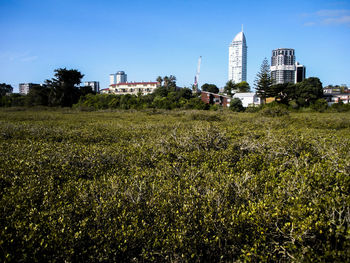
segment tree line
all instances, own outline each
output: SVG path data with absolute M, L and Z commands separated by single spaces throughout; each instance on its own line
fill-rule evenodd
M 81 79 L 85 76 L 75 69 L 60 68 L 55 70 L 54 78 L 46 80 L 43 85 L 34 85 L 29 89 L 29 93 L 25 96 L 18 94 L 10 94 L 13 89 L 1 83 L 1 106 L 41 106 L 64 107 L 71 107 L 79 101 L 80 97 L 89 94 L 95 94 L 95 93 L 90 86 L 80 86 Z M 8 95 L 9 96 L 4 96 L 4 89 Z
M 265 103 L 267 98 L 274 98 L 276 102 L 281 104 L 288 105 L 294 108 L 303 107 L 308 107 L 314 104 L 318 101 L 323 100 L 323 104 L 327 102 L 323 98 L 323 89 L 322 84 L 319 78 L 313 77 L 307 78 L 300 82 L 295 84 L 293 83 L 273 84 L 273 80 L 271 76 L 270 67 L 266 57 L 262 63 L 260 70 L 257 75 L 255 82 L 256 92 Z
M 9 85 L 4 83 L 0 85 L 0 106 L 39 106 L 62 107 L 75 107 L 85 109 L 104 109 L 109 108 L 132 109 L 158 108 L 163 109 L 185 108 L 188 109 L 202 109 L 217 108 L 217 105 L 207 105 L 189 88 L 180 88 L 176 86 L 176 77 L 172 75 L 157 78 L 158 88 L 151 94 L 143 96 L 130 95 L 96 94 L 90 86 L 79 86 L 84 75 L 76 69 L 59 68 L 55 70 L 54 77 L 45 81 L 44 85 L 35 85 L 30 88 L 29 93 L 25 96 L 18 94 L 12 94 L 13 88 Z M 299 83 L 273 84 L 269 64 L 266 58 L 262 62 L 260 70 L 257 74 L 254 85 L 257 94 L 261 99 L 264 105 L 268 99 L 275 101 L 274 104 L 287 106 L 293 109 L 312 107 L 318 110 L 325 110 L 328 106 L 326 100 L 323 99 L 323 88 L 320 80 L 314 77 L 308 78 Z M 225 95 L 232 96 L 236 93 L 247 92 L 251 91 L 250 85 L 245 81 L 239 83 L 235 83 L 231 80 L 226 83 L 223 92 Z M 201 90 L 214 93 L 219 93 L 219 88 L 214 84 L 205 83 L 201 86 Z M 235 111 L 245 111 L 239 98 L 232 99 L 230 108 Z M 349 108 L 341 105 L 336 105 L 337 110 L 344 108 Z
M 192 90 L 188 88 L 180 88 L 176 86 L 176 77 L 171 75 L 172 76 L 159 77 L 157 78 L 158 86 L 153 93 L 146 95 L 135 95 L 127 94 L 123 95 L 107 94 L 98 94 L 96 95 L 90 94 L 80 97 L 79 102 L 73 106 L 85 110 L 98 109 L 105 109 L 109 108 L 116 109 L 146 109 L 150 108 L 165 109 L 172 109 L 179 108 L 192 109 L 205 110 L 210 108 L 210 106 L 206 104 L 195 94 L 193 94 Z

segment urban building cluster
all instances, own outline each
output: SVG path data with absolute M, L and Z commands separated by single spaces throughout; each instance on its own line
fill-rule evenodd
M 119 71 L 115 74 L 110 74 L 110 81 L 109 88 L 100 90 L 102 94 L 116 94 L 123 95 L 127 94 L 136 95 L 140 94 L 145 95 L 152 93 L 158 86 L 158 82 L 128 82 L 127 79 L 127 73 L 126 75 L 124 71 Z
M 303 81 L 306 77 L 306 67 L 298 62 L 296 60 L 295 50 L 291 48 L 279 48 L 272 50 L 270 70 L 273 84 L 296 83 Z M 127 75 L 123 70 L 109 75 L 109 87 L 101 90 L 99 81 L 85 81 L 83 84 L 92 88 L 93 92 L 104 94 L 116 94 L 123 95 L 127 94 L 136 95 L 146 95 L 152 93 L 161 84 L 157 82 L 128 82 Z M 243 29 L 235 36 L 229 46 L 228 76 L 228 80 L 236 84 L 247 80 L 247 41 Z M 225 94 L 218 94 L 202 91 L 201 96 L 202 101 L 206 103 L 219 105 L 225 107 L 229 107 L 231 100 L 238 97 L 241 100 L 244 107 L 261 105 L 261 100 L 256 93 L 252 92 L 238 93 L 229 96 Z M 340 102 L 346 103 L 350 103 L 350 90 L 345 86 L 337 87 L 325 87 L 324 92 L 325 98 L 329 105 Z M 30 89 L 34 86 L 43 85 L 34 83 L 19 83 L 19 93 L 23 95 L 28 94 Z M 196 76 L 195 85 L 198 78 L 199 72 L 200 60 Z
M 344 86 L 328 86 L 323 89 L 324 97 L 330 106 L 331 105 L 335 103 L 339 103 L 341 102 L 345 104 L 346 104 L 350 103 L 350 90 L 347 86 L 343 85 Z
M 272 51 L 271 62 L 271 77 L 274 84 L 281 84 L 290 82 L 295 84 L 304 80 L 306 75 L 306 67 L 302 65 L 297 61 L 296 63 L 295 50 L 290 48 L 280 48 Z M 239 83 L 247 80 L 247 43 L 245 35 L 242 27 L 242 31 L 237 34 L 232 41 L 229 46 L 229 60 L 228 79 L 235 83 Z

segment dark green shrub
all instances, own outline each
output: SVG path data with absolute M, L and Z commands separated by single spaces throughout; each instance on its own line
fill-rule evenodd
M 241 112 L 244 111 L 244 106 L 243 108 L 242 101 L 238 98 L 233 98 L 230 103 L 230 110 L 237 112 Z
M 260 107 L 256 106 L 247 106 L 249 107 L 245 108 L 245 112 L 250 113 L 254 113 L 259 111 L 260 109 Z
M 258 113 L 262 116 L 271 117 L 277 117 L 289 115 L 289 111 L 284 106 L 280 105 L 269 105 L 265 107 Z
M 345 104 L 341 101 L 337 103 L 333 103 L 331 107 L 331 110 L 338 112 L 345 112 L 350 111 L 350 104 Z
M 319 99 L 315 101 L 311 106 L 311 108 L 315 110 L 316 111 L 320 112 L 324 112 L 328 107 L 327 101 L 324 99 Z

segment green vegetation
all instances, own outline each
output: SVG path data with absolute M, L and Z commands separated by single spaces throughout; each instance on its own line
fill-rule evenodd
M 168 111 L 164 110 L 79 112 L 69 109 L 26 110 L 14 108 L 0 109 L 0 261 L 5 262 L 143 262 L 153 261 L 164 262 L 202 261 L 213 262 L 300 262 L 347 262 L 350 258 L 349 198 L 350 186 L 350 115 L 346 113 L 293 113 L 287 114 L 236 113 L 231 111 Z
M 6 95 L 8 93 L 12 93 L 13 89 L 13 87 L 12 86 L 5 83 L 1 83 L 0 86 L 0 97 L 2 97 Z
M 235 83 L 231 80 L 230 80 L 225 84 L 224 89 L 224 93 L 225 93 L 231 96 L 232 95 L 235 93 L 251 92 L 250 91 L 250 85 L 245 81 L 243 81 L 239 83 Z
M 254 83 L 257 95 L 261 98 L 264 103 L 266 99 L 266 98 L 272 96 L 271 93 L 271 89 L 272 81 L 270 67 L 269 63 L 266 57 L 265 57 L 261 65 L 259 72 L 258 72 Z
M 244 111 L 244 106 L 243 108 L 242 101 L 238 98 L 233 98 L 230 103 L 230 107 L 229 108 L 233 111 L 237 112 L 241 112 Z
M 202 85 L 201 88 L 202 91 L 205 91 L 213 93 L 219 93 L 219 89 L 218 88 L 215 84 L 210 84 L 206 83 Z

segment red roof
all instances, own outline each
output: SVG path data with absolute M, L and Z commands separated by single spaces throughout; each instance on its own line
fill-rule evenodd
M 112 84 L 109 86 L 113 86 L 126 85 L 130 85 L 128 84 L 133 85 L 138 85 L 140 84 L 145 85 L 154 84 L 158 84 L 158 82 L 126 82 L 124 83 Z

